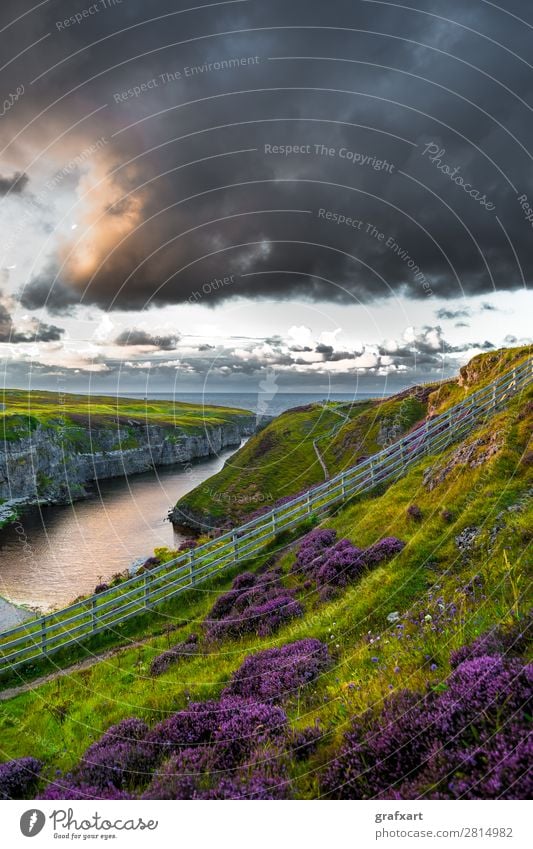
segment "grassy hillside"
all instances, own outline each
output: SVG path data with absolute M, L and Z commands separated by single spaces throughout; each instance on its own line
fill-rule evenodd
M 34 390 L 3 389 L 0 395 L 0 401 L 3 406 L 0 416 L 0 439 L 14 441 L 29 435 L 38 426 L 53 428 L 69 426 L 82 429 L 127 427 L 133 425 L 157 425 L 165 427 L 182 429 L 190 433 L 202 433 L 206 426 L 217 425 L 240 420 L 250 416 L 249 412 L 239 409 L 197 405 L 167 401 L 156 401 L 108 396 L 82 395 Z
M 277 417 L 229 459 L 223 470 L 180 499 L 174 511 L 175 522 L 187 524 L 188 517 L 197 518 L 206 527 L 216 524 L 237 523 L 260 508 L 271 506 L 279 500 L 296 494 L 330 477 L 390 443 L 406 432 L 426 415 L 428 400 L 432 387 L 411 390 L 384 401 L 373 400 L 344 404 L 314 404 L 290 410 Z
M 325 474 L 314 445 L 321 451 L 344 422 L 370 406 L 372 401 L 353 405 L 313 404 L 284 412 L 252 438 L 229 460 L 221 471 L 177 503 L 176 517 L 179 522 L 181 510 L 194 512 L 204 516 L 209 526 L 210 520 L 237 521 L 241 517 L 269 504 L 284 496 L 300 491 L 324 480 Z
M 522 693 L 523 663 L 533 655 L 527 637 L 532 600 L 530 563 L 533 474 L 530 438 L 533 421 L 533 393 L 530 389 L 459 445 L 423 460 L 382 494 L 358 498 L 321 525 L 348 540 L 344 552 L 361 549 L 365 566 L 344 570 L 329 559 L 328 571 L 310 572 L 304 559 L 305 540 L 264 556 L 245 566 L 260 579 L 239 577 L 230 595 L 220 596 L 220 588 L 204 588 L 166 608 L 167 634 L 147 638 L 91 666 L 9 699 L 2 706 L 0 733 L 3 759 L 32 756 L 43 760 L 41 785 L 56 780 L 54 770 L 76 770 L 73 777 L 64 780 L 74 793 L 106 797 L 111 791 L 91 771 L 91 792 L 87 762 L 79 763 L 83 753 L 110 725 L 134 716 L 153 731 L 136 726 L 142 744 L 133 741 L 133 726 L 127 726 L 128 757 L 110 738 L 92 753 L 108 777 L 110 761 L 126 770 L 112 773 L 113 793 L 178 798 L 254 795 L 260 798 L 381 795 L 385 798 L 433 796 L 456 799 L 470 772 L 489 770 L 491 738 L 510 747 L 513 734 L 522 733 L 522 707 L 510 702 Z M 449 744 L 442 729 L 438 744 L 447 746 L 445 761 L 428 754 L 433 773 L 428 777 L 423 746 L 412 741 L 433 739 L 421 723 L 420 706 L 448 718 L 460 690 L 462 726 L 452 729 Z M 200 720 L 193 703 L 219 699 L 229 684 L 226 699 L 207 706 L 224 726 L 224 742 Z M 508 773 L 500 780 L 518 796 L 525 792 L 520 762 L 500 753 Z M 385 787 L 373 754 L 372 738 L 393 746 Z M 357 741 L 367 727 L 372 732 L 360 753 L 367 767 L 362 769 L 352 746 L 347 754 L 344 735 L 355 723 Z M 405 544 L 399 553 L 372 560 L 368 548 L 391 536 Z M 493 629 L 483 658 L 476 647 L 465 652 L 474 659 L 463 664 L 450 655 Z M 320 640 L 302 645 L 300 664 L 293 672 L 289 655 L 294 641 Z M 467 793 L 489 798 L 499 792 L 485 779 Z M 165 737 L 165 756 L 151 761 L 154 742 Z M 270 647 L 282 647 L 271 668 L 268 656 L 255 654 Z M 153 660 L 179 642 L 165 672 L 168 657 L 152 667 Z M 285 598 L 285 615 L 273 619 L 274 601 Z M 253 694 L 253 705 L 244 709 L 236 693 Z M 335 763 L 341 764 L 344 790 L 335 783 Z M 484 680 L 490 680 L 492 702 L 485 701 Z M 373 734 L 388 717 L 387 734 Z M 254 594 L 254 608 L 245 605 L 244 594 Z M 514 682 L 501 696 L 499 680 Z M 267 608 L 260 601 L 266 587 L 270 595 Z M 178 743 L 186 725 L 189 743 Z M 507 712 L 513 712 L 513 722 L 506 731 Z M 483 744 L 482 753 L 474 756 L 472 746 Z M 232 721 L 223 719 L 225 707 L 232 712 Z M 187 787 L 178 777 L 188 773 Z M 282 676 L 285 663 L 291 682 Z
M 483 353 L 473 358 L 462 368 L 456 381 L 448 382 L 431 394 L 429 401 L 431 415 L 439 414 L 468 396 L 471 392 L 482 388 L 512 369 L 522 364 L 532 354 L 531 345 L 522 347 L 496 350 L 489 353 Z
M 174 520 L 179 524 L 190 524 L 207 529 L 211 526 L 237 524 L 261 508 L 272 506 L 279 500 L 294 495 L 324 480 L 325 472 L 331 477 L 392 443 L 430 415 L 438 414 L 527 358 L 531 349 L 524 347 L 515 349 L 504 349 L 475 357 L 461 371 L 457 379 L 438 385 L 415 386 L 388 399 L 379 399 L 349 404 L 314 404 L 288 411 L 277 417 L 229 460 L 223 470 L 180 499 L 174 511 Z

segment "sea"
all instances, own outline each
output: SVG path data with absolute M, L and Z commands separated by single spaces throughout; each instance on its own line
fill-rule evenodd
M 332 391 L 328 393 L 279 392 L 270 397 L 270 393 L 220 392 L 166 393 L 160 392 L 144 394 L 132 392 L 124 393 L 124 397 L 154 400 L 163 400 L 209 406 L 214 405 L 247 410 L 267 416 L 276 416 L 289 409 L 314 403 L 328 402 L 334 401 L 348 403 L 380 397 L 388 397 L 389 393 L 382 395 L 375 393 L 348 393 Z

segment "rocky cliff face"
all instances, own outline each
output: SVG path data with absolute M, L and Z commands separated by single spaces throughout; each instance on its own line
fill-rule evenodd
M 153 425 L 133 424 L 127 427 L 105 428 L 46 428 L 39 426 L 29 437 L 0 445 L 0 499 L 5 501 L 0 519 L 9 519 L 10 507 L 17 504 L 46 503 L 63 503 L 82 498 L 87 494 L 86 485 L 93 481 L 139 473 L 156 467 L 189 462 L 196 459 L 214 455 L 226 447 L 238 446 L 242 439 L 255 431 L 255 417 L 243 416 L 239 422 L 207 427 L 201 432 L 192 435 L 176 429 Z

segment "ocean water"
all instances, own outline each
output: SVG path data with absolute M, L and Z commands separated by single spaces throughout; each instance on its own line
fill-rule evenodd
M 289 409 L 300 406 L 325 401 L 338 401 L 348 403 L 378 397 L 375 393 L 351 393 L 333 392 L 329 394 L 323 393 L 293 393 L 279 392 L 270 397 L 270 393 L 218 392 L 196 393 L 150 393 L 146 395 L 139 393 L 125 393 L 126 397 L 137 398 L 147 398 L 153 400 L 168 400 L 176 402 L 223 406 L 249 410 L 255 413 L 259 412 L 263 415 L 275 416 Z

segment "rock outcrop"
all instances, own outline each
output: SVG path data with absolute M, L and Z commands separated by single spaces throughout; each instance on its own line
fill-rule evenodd
M 139 473 L 158 467 L 188 462 L 197 459 L 215 455 L 225 448 L 238 446 L 243 438 L 255 432 L 255 416 L 242 416 L 239 421 L 207 426 L 202 430 L 191 434 L 181 429 L 133 422 L 129 426 L 83 428 L 77 427 L 45 427 L 41 425 L 28 436 L 15 441 L 4 441 L 0 446 L 0 496 L 3 514 L 8 520 L 11 509 L 25 504 L 48 503 L 67 503 L 87 496 L 87 485 L 95 481 Z

